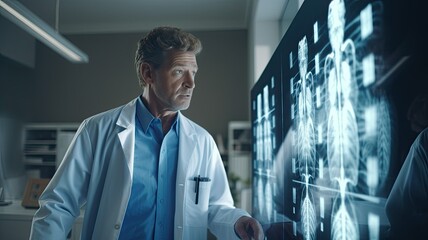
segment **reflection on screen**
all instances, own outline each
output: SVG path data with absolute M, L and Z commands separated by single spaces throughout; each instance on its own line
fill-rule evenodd
M 253 164 L 253 214 L 262 224 L 269 239 L 287 239 L 291 238 L 314 239 L 381 239 L 384 229 L 388 224 L 384 211 L 385 196 L 380 193 L 385 187 L 390 168 L 392 145 L 392 104 L 383 86 L 389 79 L 390 72 L 385 70 L 391 67 L 385 62 L 383 49 L 374 43 L 382 41 L 384 5 L 381 1 L 355 1 L 333 0 L 329 1 L 306 1 L 259 80 L 252 90 Z

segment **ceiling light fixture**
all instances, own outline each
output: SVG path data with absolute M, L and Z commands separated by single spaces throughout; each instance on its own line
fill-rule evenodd
M 15 0 L 0 0 L 0 13 L 5 17 L 19 26 L 54 50 L 67 59 L 72 62 L 77 63 L 87 63 L 89 59 L 87 55 L 75 46 L 69 41 L 51 27 L 19 2 Z

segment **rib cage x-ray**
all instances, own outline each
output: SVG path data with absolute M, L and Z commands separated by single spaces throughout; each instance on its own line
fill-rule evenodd
M 274 84 L 274 79 L 272 79 L 271 84 L 263 88 L 263 92 L 257 95 L 256 101 L 257 109 L 257 118 L 254 123 L 255 127 L 254 128 L 255 133 L 253 135 L 257 136 L 256 143 L 254 147 L 257 151 L 256 159 L 254 162 L 254 169 L 258 169 L 254 173 L 255 191 L 257 191 L 257 195 L 266 195 L 266 198 L 262 201 L 257 201 L 257 214 L 265 219 L 265 221 L 270 221 L 272 218 L 273 210 L 272 189 L 272 174 L 274 153 L 273 153 L 275 141 L 275 137 L 273 133 L 275 128 L 275 119 L 272 117 L 275 112 L 275 106 L 274 102 L 268 100 L 271 95 L 269 93 L 269 88 L 273 88 Z
M 308 185 L 313 182 L 314 177 L 315 163 L 315 133 L 314 124 L 313 99 L 313 89 L 312 85 L 314 80 L 311 72 L 307 72 L 308 59 L 307 58 L 308 50 L 306 36 L 299 42 L 298 49 L 298 58 L 299 74 L 300 78 L 294 91 L 297 95 L 296 104 L 297 113 L 295 115 L 295 124 L 297 128 L 297 143 L 296 147 L 298 163 L 298 169 L 301 181 L 303 181 L 303 185 L 301 205 L 301 218 L 303 234 L 306 239 L 315 239 L 316 221 L 314 199 Z
M 394 106 L 390 98 L 388 86 L 406 58 L 390 58 L 381 44 L 388 40 L 385 29 L 386 3 L 382 1 L 338 0 L 307 0 L 299 11 L 262 75 L 252 90 L 251 103 L 253 135 L 253 215 L 262 223 L 268 239 L 381 239 L 388 223 L 384 210 L 384 205 L 391 182 L 391 164 L 394 145 L 393 139 L 395 119 Z

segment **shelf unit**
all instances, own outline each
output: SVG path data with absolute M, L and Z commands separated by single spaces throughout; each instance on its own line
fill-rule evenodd
M 27 176 L 30 178 L 51 178 L 59 165 L 73 137 L 79 126 L 79 123 L 32 123 L 24 125 L 23 132 L 23 154 L 24 158 L 23 161 L 26 168 Z
M 243 189 L 250 187 L 252 169 L 251 168 L 251 123 L 247 121 L 230 121 L 228 127 L 228 175 L 232 193 L 234 197 L 235 202 L 238 207 L 241 207 L 241 199 L 237 196 L 240 196 Z
M 242 154 L 247 155 L 252 152 L 251 151 L 251 126 L 250 122 L 244 121 L 231 121 L 233 122 L 229 122 L 229 127 L 228 125 L 229 130 L 228 135 L 228 154 L 232 156 L 235 155 L 240 155 Z
M 249 183 L 251 174 L 251 123 L 246 121 L 230 121 L 228 127 L 228 155 L 229 173 L 234 175 L 239 178 L 240 184 Z

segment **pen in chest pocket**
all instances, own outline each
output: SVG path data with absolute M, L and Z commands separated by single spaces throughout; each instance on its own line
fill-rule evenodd
M 199 175 L 196 177 L 194 177 L 195 185 L 195 194 L 196 192 L 195 204 L 198 204 L 200 187 L 199 188 L 200 182 L 208 182 L 212 180 L 207 177 L 202 177 Z

